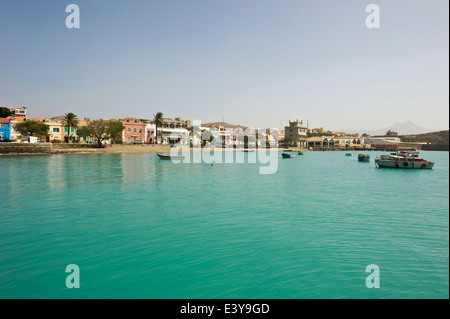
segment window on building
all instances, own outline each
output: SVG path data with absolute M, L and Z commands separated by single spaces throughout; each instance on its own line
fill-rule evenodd
M 134 127 L 133 132 L 136 133 L 137 131 L 136 127 L 135 129 Z
M 131 133 L 131 128 L 128 128 L 127 131 L 129 133 Z
M 60 132 L 60 129 L 58 128 L 53 128 L 53 132 L 56 133 Z
M 1 122 L 0 127 L 5 128 L 6 126 L 3 122 L 2 124 Z
M 139 133 L 142 133 L 144 131 L 141 129 L 140 128 Z

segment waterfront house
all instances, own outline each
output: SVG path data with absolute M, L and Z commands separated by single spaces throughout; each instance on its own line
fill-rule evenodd
M 285 130 L 278 130 L 277 133 L 278 141 L 285 143 L 286 139 L 285 141 Z
M 156 143 L 155 137 L 156 133 L 156 126 L 154 122 L 149 120 L 143 120 L 143 121 L 145 124 L 145 135 L 144 139 L 145 143 L 153 144 Z
M 70 136 L 70 141 L 73 142 L 81 142 L 83 141 L 87 143 L 91 143 L 93 141 L 92 137 L 83 138 L 83 137 L 78 136 L 77 131 L 79 129 L 88 125 L 89 125 L 89 123 L 90 119 L 86 118 L 83 120 L 78 120 L 77 128 L 75 128 L 71 127 Z M 63 130 L 63 138 L 65 138 L 68 134 L 68 128 L 64 122 L 62 122 L 64 127 Z
M 168 118 L 164 118 L 162 127 L 157 128 L 158 132 L 157 133 L 158 144 L 171 145 L 179 143 L 184 144 L 189 144 L 189 132 L 187 128 L 188 122 L 179 118 L 172 119 Z
M 235 145 L 240 146 L 238 145 L 244 146 L 244 140 L 255 140 L 255 132 L 251 129 L 245 126 L 241 125 L 237 125 L 231 124 L 224 122 L 214 122 L 212 123 L 207 123 L 203 125 L 205 128 L 209 128 L 210 133 L 214 138 L 213 144 L 219 146 L 227 147 L 231 147 Z
M 126 128 L 122 131 L 121 139 L 122 143 L 130 144 L 132 143 L 136 144 L 137 143 L 144 143 L 146 139 L 146 124 L 142 120 L 131 117 L 127 117 L 123 119 L 119 119 L 120 123 L 121 121 Z
M 29 118 L 29 120 L 33 120 L 42 122 L 47 125 L 48 125 L 48 134 L 46 138 L 46 142 L 62 142 L 64 139 L 64 125 L 60 121 L 48 118 L 41 119 L 35 118 Z
M 225 126 L 219 125 L 217 126 L 219 127 L 211 127 L 210 130 L 212 136 L 214 137 L 213 144 L 217 146 L 222 146 L 226 147 L 231 144 L 233 143 L 233 129 L 224 127 Z
M 190 140 L 190 144 L 194 147 L 199 147 L 209 141 L 210 132 L 210 128 L 208 127 L 201 126 L 201 123 L 198 121 L 193 121 L 191 128 Z
M 289 121 L 289 126 L 285 126 L 285 142 L 289 143 L 293 146 L 298 147 L 306 147 L 307 145 L 307 127 L 303 125 L 303 121 L 299 121 L 298 120 L 294 121 Z
M 316 137 L 311 137 L 307 139 L 307 145 L 309 149 L 322 150 L 329 150 L 334 149 L 339 145 L 335 143 L 335 142 L 334 138 L 329 136 L 314 136 Z
M 57 118 L 51 118 L 55 121 L 60 122 L 63 126 L 63 141 L 69 135 L 71 136 L 70 137 L 70 142 L 78 142 L 84 140 L 78 136 L 77 131 L 80 128 L 89 124 L 86 120 L 76 120 L 78 121 L 77 126 L 76 128 L 72 127 L 70 129 L 70 134 L 69 133 L 68 135 L 68 130 L 67 124 L 66 124 L 64 119 L 62 120 L 57 120 Z
M 365 138 L 354 136 L 340 136 L 334 138 L 336 144 L 341 148 L 347 148 L 345 149 L 352 148 L 360 148 L 364 145 L 365 141 L 364 143 Z
M 8 118 L 0 118 L 0 141 L 7 141 L 11 139 L 11 120 Z
M 10 140 L 13 141 L 19 141 L 21 138 L 22 137 L 20 133 L 14 129 L 15 124 L 25 121 L 27 119 L 24 117 L 11 117 L 10 120 Z

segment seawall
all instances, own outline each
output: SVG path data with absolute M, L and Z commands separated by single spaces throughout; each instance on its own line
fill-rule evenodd
M 449 145 L 447 144 L 427 144 L 422 146 L 422 150 L 437 151 L 449 151 Z
M 45 154 L 53 152 L 52 143 L 5 143 L 1 142 L 0 145 L 0 154 Z

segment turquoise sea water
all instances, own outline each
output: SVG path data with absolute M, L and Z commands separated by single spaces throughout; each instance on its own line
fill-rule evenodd
M 449 298 L 449 152 L 421 152 L 423 158 L 437 162 L 432 170 L 376 169 L 373 160 L 377 153 L 371 152 L 371 163 L 358 163 L 356 151 L 353 157 L 346 157 L 344 152 L 308 152 L 293 159 L 279 159 L 277 174 L 259 175 L 259 164 L 176 164 L 158 159 L 155 154 L 60 155 L 20 157 L 0 156 L 0 298 Z M 66 267 L 69 263 L 80 266 L 81 288 L 66 289 Z M 380 268 L 380 288 L 366 288 L 366 267 L 374 263 Z

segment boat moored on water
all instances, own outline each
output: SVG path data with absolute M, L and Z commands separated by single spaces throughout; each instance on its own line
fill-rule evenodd
M 285 158 L 294 158 L 295 156 L 295 154 L 282 153 L 282 157 Z
M 346 156 L 352 156 L 352 153 L 346 153 Z
M 418 157 L 419 152 L 415 151 L 399 151 L 394 155 L 382 155 L 374 160 L 377 167 L 384 168 L 393 168 L 416 169 L 430 169 L 434 167 L 434 162 L 428 161 Z
M 298 155 L 303 155 L 303 151 L 299 150 L 298 153 Z
M 369 154 L 361 153 L 359 154 L 358 155 L 358 161 L 363 162 L 369 162 L 370 160 L 370 156 Z
M 185 157 L 180 155 L 161 154 L 157 154 L 158 157 L 163 160 L 184 160 Z

